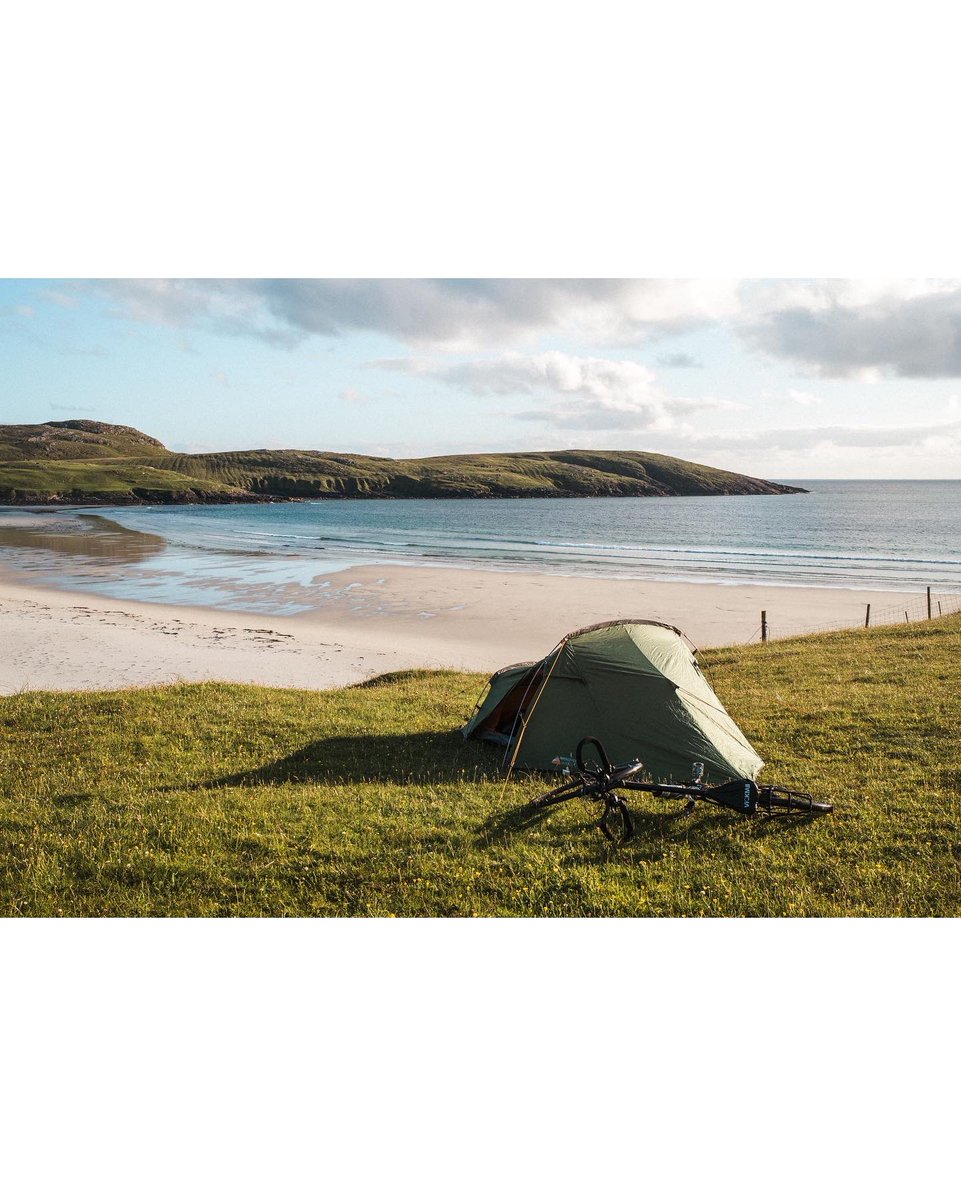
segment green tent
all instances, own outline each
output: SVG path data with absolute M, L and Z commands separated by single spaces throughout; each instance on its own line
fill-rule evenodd
M 504 667 L 491 678 L 487 692 L 463 730 L 464 737 L 478 737 L 505 745 L 505 765 L 517 750 L 515 767 L 550 771 L 556 756 L 572 756 L 580 739 L 589 735 L 599 738 L 613 763 L 641 759 L 651 777 L 658 781 L 689 779 L 693 762 L 704 762 L 706 779 L 719 783 L 734 778 L 755 778 L 764 764 L 730 716 L 697 666 L 695 654 L 678 629 L 661 623 L 639 620 L 603 622 L 571 633 L 541 661 Z

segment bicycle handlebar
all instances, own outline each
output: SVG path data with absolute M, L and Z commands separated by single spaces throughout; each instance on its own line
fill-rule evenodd
M 592 745 L 597 749 L 603 771 L 607 774 L 611 774 L 615 769 L 612 765 L 602 744 L 596 737 L 588 736 L 581 739 L 576 748 L 575 757 L 578 768 L 582 773 L 588 773 L 593 769 L 584 762 L 584 751 L 587 746 Z

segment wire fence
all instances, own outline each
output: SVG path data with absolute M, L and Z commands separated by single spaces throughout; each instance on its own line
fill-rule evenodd
M 775 613 L 773 621 L 765 609 L 761 614 L 761 622 L 747 642 L 777 640 L 812 633 L 842 631 L 846 629 L 867 628 L 924 622 L 961 611 L 961 592 L 934 592 L 930 587 L 916 597 L 898 604 L 875 608 L 867 603 L 862 618 L 814 624 L 803 624 L 781 621 Z

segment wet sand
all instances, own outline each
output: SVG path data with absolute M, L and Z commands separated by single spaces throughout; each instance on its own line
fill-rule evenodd
M 38 585 L 25 573 L 0 568 L 0 691 L 106 689 L 184 681 L 223 680 L 289 687 L 328 688 L 359 682 L 384 672 L 412 668 L 451 668 L 489 672 L 508 663 L 541 657 L 569 630 L 615 618 L 653 619 L 678 626 L 700 648 L 758 640 L 761 609 L 767 610 L 771 638 L 814 627 L 862 624 L 868 602 L 876 619 L 918 606 L 920 594 L 845 589 L 679 583 L 564 577 L 467 569 L 377 565 L 318 576 L 317 607 L 294 617 L 280 617 L 114 599 Z

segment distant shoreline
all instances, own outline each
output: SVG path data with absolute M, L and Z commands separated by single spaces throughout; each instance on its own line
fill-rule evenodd
M 253 494 L 221 499 L 179 499 L 129 497 L 90 499 L 58 499 L 0 500 L 0 510 L 68 510 L 78 508 L 150 507 L 189 508 L 317 502 L 370 501 L 435 501 L 482 502 L 516 501 L 549 502 L 557 500 L 608 501 L 715 499 L 754 497 L 776 497 L 810 493 L 810 489 L 778 485 L 783 491 L 757 492 L 726 492 L 639 494 L 586 494 L 570 492 L 555 492 L 548 495 L 532 495 L 527 493 L 486 495 L 412 495 L 359 493 L 355 494 L 335 493 L 295 496 Z

